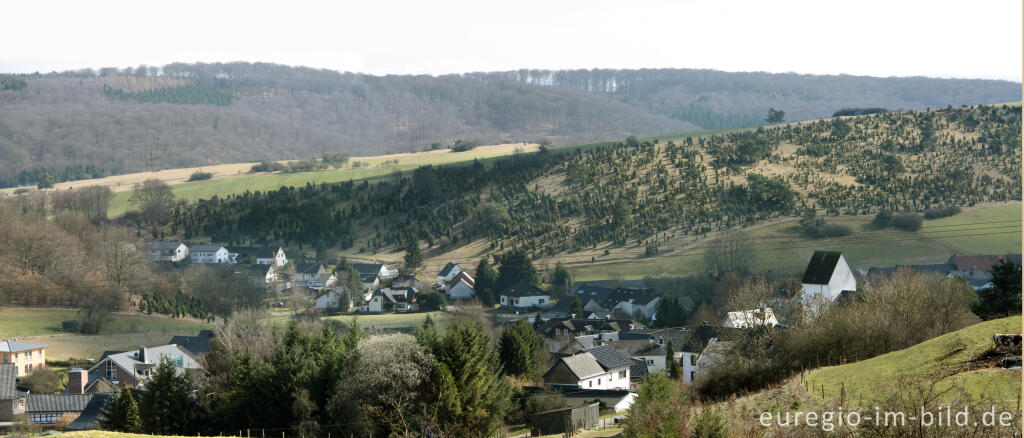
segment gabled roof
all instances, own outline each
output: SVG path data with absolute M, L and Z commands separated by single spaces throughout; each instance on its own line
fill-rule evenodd
M 957 270 L 980 270 L 986 272 L 991 271 L 992 265 L 997 264 L 1004 257 L 997 255 L 976 255 L 972 256 L 966 255 L 955 255 L 950 258 L 949 263 L 954 265 Z
M 180 246 L 184 244 L 179 241 L 154 241 L 150 242 L 148 246 L 150 250 L 154 250 L 171 251 L 176 250 Z
M 468 275 L 465 271 L 460 271 L 457 275 L 448 282 L 449 287 L 456 285 L 460 281 L 464 282 L 471 288 L 475 287 L 475 282 L 473 278 Z
M 632 364 L 630 368 L 630 381 L 641 381 L 648 373 L 648 368 L 645 360 L 637 359 L 632 359 Z
M 281 250 L 281 246 L 263 246 L 258 249 L 256 254 L 256 258 L 263 258 L 261 259 L 270 258 L 274 258 L 279 250 Z
M 509 297 L 519 297 L 542 296 L 547 296 L 547 293 L 533 285 L 521 284 L 516 284 L 507 288 L 500 294 Z
M 604 345 L 583 350 L 583 353 L 591 354 L 605 371 L 623 367 L 627 367 L 631 365 L 631 361 L 629 357 L 623 355 L 610 346 Z
M 110 360 L 124 370 L 135 375 L 144 370 L 158 364 L 163 357 L 174 357 L 171 355 L 180 355 L 185 369 L 200 369 L 201 365 L 197 361 L 193 353 L 186 349 L 175 345 L 163 345 L 145 349 L 147 357 L 145 362 L 138 360 L 138 350 L 127 351 L 108 355 L 95 364 L 90 370 L 96 369 L 106 359 Z
M 82 412 L 93 396 L 93 394 L 29 394 L 26 398 L 26 413 Z
M 112 395 L 110 394 L 94 394 L 82 411 L 80 415 L 63 430 L 69 431 L 84 430 L 95 430 L 100 428 L 98 421 L 99 415 L 108 398 Z
M 359 276 L 361 284 L 362 283 L 372 283 L 377 279 L 378 275 L 377 273 L 373 273 L 367 274 L 360 273 Z
M 295 270 L 296 274 L 317 274 L 321 269 L 325 269 L 321 263 L 297 263 L 295 266 Z
M 605 371 L 593 355 L 585 353 L 581 353 L 575 355 L 562 358 L 561 361 L 565 363 L 571 372 L 580 380 L 603 374 Z
M 198 244 L 190 247 L 190 253 L 203 252 L 218 252 L 221 248 L 225 247 L 221 245 L 205 244 Z
M 358 273 L 363 274 L 379 274 L 381 270 L 384 265 L 377 263 L 349 263 Z
M 595 301 L 601 307 L 607 309 L 613 308 L 621 302 L 625 301 L 640 305 L 644 305 L 661 296 L 652 289 L 648 288 L 619 287 L 611 288 L 589 283 L 579 283 L 574 289 L 574 294 L 580 298 L 584 306 L 591 300 Z
M 11 364 L 0 364 L 0 400 L 7 400 L 16 398 L 18 394 L 15 383 L 17 375 L 17 365 Z
M 47 345 L 24 342 L 14 339 L 9 340 L 0 341 L 0 352 L 17 352 L 45 348 Z
M 721 337 L 724 333 L 737 332 L 741 329 L 736 329 L 719 326 L 715 326 L 706 324 L 703 324 L 692 330 L 688 338 L 681 348 L 676 348 L 677 351 L 696 353 L 701 353 L 712 339 Z
M 269 272 L 275 269 L 274 265 L 270 264 L 257 264 L 255 265 L 251 265 L 247 267 L 248 270 L 253 272 L 253 273 L 265 275 Z
M 190 352 L 195 355 L 201 355 L 209 352 L 211 343 L 215 335 L 214 330 L 201 330 L 197 336 L 175 336 L 171 338 L 169 344 L 177 345 L 188 350 Z
M 440 272 L 439 275 L 441 277 L 447 277 L 455 267 L 458 267 L 458 265 L 454 263 L 448 262 Z
M 388 287 L 390 288 L 379 289 L 374 291 L 373 295 L 381 295 L 386 299 L 393 303 L 410 303 L 415 302 L 415 297 L 417 293 L 417 289 L 410 287 Z
M 814 252 L 806 269 L 801 283 L 808 284 L 828 284 L 842 255 L 842 252 L 832 251 L 821 251 L 819 250 Z

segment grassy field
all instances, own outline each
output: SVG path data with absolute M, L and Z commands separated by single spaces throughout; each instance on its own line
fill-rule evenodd
M 62 321 L 75 319 L 77 311 L 73 309 L 27 308 L 12 307 L 0 310 L 0 338 L 19 336 L 35 336 L 62 333 Z M 155 315 L 131 314 L 114 314 L 111 321 L 104 328 L 103 333 L 137 332 L 160 331 L 195 331 L 206 328 L 213 328 L 214 324 L 191 320 L 178 319 Z
M 788 273 L 801 273 L 814 250 L 841 250 L 852 267 L 857 269 L 900 264 L 942 263 L 954 254 L 994 254 L 1019 252 L 1021 247 L 1021 202 L 1012 203 L 970 209 L 952 217 L 926 221 L 920 232 L 909 232 L 893 229 L 877 230 L 870 226 L 871 216 L 847 216 L 828 218 L 829 222 L 847 225 L 854 231 L 850 236 L 830 239 L 810 239 L 798 234 L 796 219 L 752 227 L 747 232 L 755 258 L 755 270 Z M 677 242 L 673 247 L 663 250 L 664 255 L 648 258 L 642 256 L 644 248 L 638 245 L 612 250 L 611 256 L 603 256 L 602 246 L 596 250 L 568 256 L 570 260 L 562 259 L 577 280 L 593 280 L 614 278 L 635 279 L 646 277 L 686 276 L 705 271 L 702 242 Z M 589 263 L 591 255 L 598 261 Z M 554 265 L 554 258 L 548 263 Z
M 434 312 L 410 313 L 378 314 L 367 314 L 343 315 L 323 317 L 322 319 L 340 321 L 348 325 L 354 318 L 362 328 L 387 328 L 410 327 L 419 327 L 428 315 L 430 316 L 435 323 L 442 325 L 454 318 L 451 313 L 436 311 Z
M 826 397 L 837 397 L 841 385 L 845 385 L 846 393 L 852 401 L 858 393 L 879 396 L 878 392 L 899 377 L 919 377 L 938 380 L 938 387 L 947 387 L 955 382 L 963 385 L 964 389 L 974 397 L 985 396 L 986 400 L 1014 405 L 1021 394 L 1021 371 L 986 368 L 967 371 L 965 363 L 991 348 L 993 333 L 1020 333 L 1022 319 L 1020 315 L 976 324 L 961 330 L 943 335 L 909 348 L 855 363 L 818 369 L 809 373 L 806 378 L 810 386 L 817 388 L 824 384 Z
M 923 233 L 934 237 L 940 241 L 967 254 L 989 254 L 1020 253 L 1022 244 L 1021 233 L 1022 206 L 1020 201 L 988 208 L 968 210 L 950 217 L 926 221 L 922 229 Z M 1016 230 L 1015 234 L 1005 232 Z M 963 235 L 959 237 L 942 237 Z
M 265 191 L 287 186 L 304 186 L 308 183 L 317 184 L 385 177 L 396 172 L 407 172 L 421 166 L 430 165 L 443 165 L 470 162 L 475 159 L 486 160 L 521 152 L 535 152 L 538 148 L 537 144 L 510 144 L 478 147 L 466 152 L 455 152 L 447 150 L 363 157 L 352 157 L 351 162 L 365 163 L 359 168 L 348 167 L 340 169 L 311 172 L 286 173 L 230 174 L 222 175 L 206 181 L 190 182 L 171 180 L 172 190 L 177 198 L 189 201 L 252 191 Z M 120 191 L 115 194 L 107 213 L 112 217 L 121 216 L 131 208 L 129 202 L 131 191 Z M 78 181 L 79 185 L 89 185 L 87 181 Z M 396 159 L 399 164 L 385 164 Z M 246 169 L 252 166 L 246 163 Z

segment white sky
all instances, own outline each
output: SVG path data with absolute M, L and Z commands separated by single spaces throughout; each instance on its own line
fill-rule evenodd
M 529 68 L 554 69 L 599 68 L 710 68 L 722 70 L 871 75 L 994 78 L 1020 81 L 1022 68 L 1022 13 L 1020 0 L 924 1 L 874 0 L 845 1 L 819 0 L 808 1 L 770 0 L 737 1 L 707 0 L 643 1 L 638 0 L 536 1 L 443 0 L 334 2 L 282 1 L 85 1 L 20 1 L 3 4 L 4 25 L 0 27 L 0 72 L 25 72 L 197 62 L 259 61 L 376 74 L 437 74 Z

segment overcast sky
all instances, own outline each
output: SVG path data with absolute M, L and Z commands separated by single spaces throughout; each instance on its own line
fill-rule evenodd
M 885 76 L 916 76 L 1011 79 L 1020 82 L 1022 65 L 1022 13 L 1020 0 L 926 1 L 873 0 L 849 1 L 767 1 L 677 0 L 673 1 L 533 0 L 501 1 L 463 0 L 330 2 L 282 1 L 276 2 L 178 1 L 74 1 L 14 1 L 3 5 L 4 25 L 0 27 L 0 72 L 50 72 L 88 67 L 154 65 L 181 62 L 259 61 L 376 74 L 436 74 L 528 68 L 551 69 L 604 68 L 709 68 L 730 71 L 756 71 Z

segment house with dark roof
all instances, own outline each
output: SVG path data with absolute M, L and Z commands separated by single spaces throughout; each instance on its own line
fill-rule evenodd
M 94 396 L 94 394 L 27 394 L 26 399 L 26 407 L 25 412 L 31 424 L 48 425 L 68 425 L 78 418 Z
M 280 269 L 273 264 L 255 264 L 245 268 L 243 272 L 248 275 L 253 283 L 267 288 L 268 292 L 274 289 L 274 287 L 279 285 L 281 279 L 280 275 Z
M 99 417 L 104 405 L 112 394 L 104 393 L 93 394 L 93 395 L 76 419 L 63 429 L 66 431 L 72 431 L 95 430 L 101 429 L 99 422 Z
M 604 345 L 584 350 L 577 354 L 571 356 L 563 357 L 544 374 L 545 385 L 560 386 L 572 386 L 583 389 L 629 389 L 630 383 L 630 369 L 633 365 L 633 361 L 609 346 Z
M 189 248 L 183 242 L 177 241 L 156 241 L 148 243 L 149 254 L 152 261 L 157 262 L 176 262 L 184 260 L 189 254 Z
M 16 390 L 16 386 L 17 370 L 15 364 L 0 364 L 0 422 L 12 422 L 17 416 L 25 413 L 25 398 L 27 394 Z
M 446 291 L 448 283 L 452 281 L 459 273 L 464 272 L 458 264 L 450 262 L 448 262 L 437 275 L 437 285 L 440 290 Z
M 9 339 L 0 342 L 0 364 L 12 364 L 16 366 L 18 378 L 19 377 L 31 374 L 32 370 L 45 366 L 46 352 L 46 345 L 25 342 L 17 339 Z
M 673 348 L 674 356 L 677 361 L 682 359 L 683 355 L 682 347 L 688 338 L 688 330 L 680 328 L 668 328 L 664 329 L 640 329 L 625 333 L 620 333 L 620 339 L 606 343 L 624 355 L 644 362 L 648 372 L 664 372 L 667 368 L 667 349 L 670 344 Z
M 202 369 L 195 355 L 186 349 L 175 345 L 165 345 L 154 347 L 141 347 L 136 351 L 132 351 L 109 354 L 105 353 L 103 357 L 87 371 L 90 376 L 103 377 L 113 384 L 131 387 L 142 387 L 151 376 L 152 370 L 163 360 L 168 360 L 182 373 Z
M 1007 254 L 1005 255 L 955 255 L 950 258 L 948 263 L 954 267 L 950 272 L 949 276 L 960 276 L 965 280 L 976 290 L 982 289 L 988 287 L 992 277 L 992 270 L 993 266 L 1001 263 L 1006 259 L 1020 266 L 1021 254 Z
M 199 244 L 189 247 L 189 256 L 192 263 L 203 263 L 208 264 L 227 263 L 231 262 L 228 251 L 223 245 L 203 244 Z
M 79 368 L 72 368 L 67 372 L 68 382 L 62 394 L 84 394 L 107 393 L 111 392 L 117 387 L 104 377 L 96 375 L 90 375 L 86 370 Z
M 572 293 L 580 298 L 584 311 L 596 313 L 600 315 L 614 315 L 617 311 L 630 317 L 641 315 L 649 319 L 655 315 L 657 304 L 661 298 L 661 294 L 656 293 L 653 289 L 641 287 L 607 287 L 590 283 L 578 283 Z M 562 315 L 551 315 L 555 317 Z M 576 315 L 580 317 L 584 315 Z
M 410 287 L 387 287 L 389 288 L 377 289 L 371 293 L 368 300 L 359 306 L 360 311 L 372 313 L 389 312 L 406 312 L 415 311 L 417 307 L 416 303 L 418 291 L 414 288 Z
M 717 351 L 722 344 L 715 346 L 724 336 L 729 336 L 740 332 L 740 329 L 711 325 L 704 323 L 688 331 L 687 337 L 680 347 L 674 347 L 681 355 L 679 359 L 684 383 L 690 385 L 704 372 L 709 368 L 717 363 L 719 355 Z
M 263 246 L 258 249 L 256 253 L 256 264 L 261 265 L 270 265 L 279 268 L 284 266 L 289 262 L 282 247 L 278 246 Z
M 818 297 L 826 302 L 833 302 L 844 292 L 852 292 L 857 290 L 857 281 L 853 272 L 841 252 L 833 251 L 819 251 L 814 252 L 802 278 L 802 290 L 804 299 L 809 300 Z
M 386 280 L 394 278 L 398 276 L 398 269 L 389 269 L 385 264 L 377 263 L 349 263 L 360 275 L 369 274 L 373 274 L 377 276 L 382 280 Z
M 301 262 L 294 264 L 294 271 L 293 280 L 307 287 L 314 288 L 321 287 L 325 285 L 329 276 L 327 269 L 322 263 L 311 263 Z
M 500 295 L 500 304 L 502 308 L 521 310 L 530 310 L 545 307 L 550 303 L 550 295 L 533 285 L 523 284 L 515 284 L 505 289 Z

